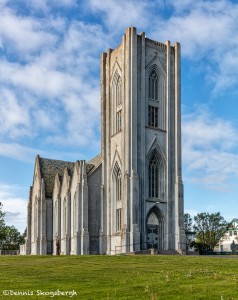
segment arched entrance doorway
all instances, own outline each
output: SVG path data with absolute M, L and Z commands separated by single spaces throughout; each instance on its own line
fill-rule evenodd
M 147 234 L 147 248 L 154 248 L 160 250 L 164 249 L 163 248 L 163 218 L 161 213 L 159 209 L 155 206 L 149 212 L 147 218 L 146 230 Z

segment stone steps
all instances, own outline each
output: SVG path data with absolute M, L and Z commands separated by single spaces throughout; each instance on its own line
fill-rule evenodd
M 161 250 L 157 253 L 160 255 L 180 255 L 183 253 L 178 252 L 180 251 L 172 250 Z

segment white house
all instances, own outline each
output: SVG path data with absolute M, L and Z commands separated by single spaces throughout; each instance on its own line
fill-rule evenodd
M 219 244 L 215 247 L 214 251 L 221 252 L 232 252 L 232 248 L 233 248 L 235 243 L 237 249 L 238 251 L 238 219 L 236 218 L 234 219 L 233 219 L 229 228 L 220 239 L 219 242 Z

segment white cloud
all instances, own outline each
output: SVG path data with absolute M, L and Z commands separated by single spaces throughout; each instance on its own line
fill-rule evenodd
M 15 12 L 7 8 L 1 10 L 0 15 L 0 39 L 2 42 L 2 47 L 6 49 L 10 54 L 12 51 L 12 49 L 19 51 L 23 54 L 25 53 L 39 51 L 40 48 L 45 47 L 49 47 L 55 44 L 57 40 L 55 35 L 43 29 L 50 23 L 45 24 L 40 20 L 34 19 L 31 17 L 24 17 L 16 15 Z
M 29 134 L 28 129 L 30 122 L 27 105 L 22 105 L 16 95 L 11 91 L 7 89 L 0 89 L 0 131 L 1 135 L 6 135 L 11 138 L 16 138 L 20 136 L 25 136 Z
M 175 14 L 162 20 L 159 9 L 168 4 L 163 1 L 157 1 L 153 3 L 146 1 L 124 1 L 106 0 L 102 2 L 91 0 L 87 2 L 87 8 L 103 20 L 104 26 L 96 23 L 92 24 L 74 20 L 66 20 L 49 11 L 55 6 L 65 5 L 71 7 L 76 5 L 76 1 L 54 1 L 50 3 L 44 0 L 26 2 L 29 7 L 43 9 L 47 15 L 46 19 L 33 16 L 18 15 L 17 11 L 6 7 L 6 0 L 2 5 L 0 28 L 8 27 L 6 31 L 0 29 L 0 39 L 5 55 L 0 62 L 0 84 L 5 87 L 0 92 L 1 107 L 0 112 L 1 134 L 3 138 L 7 135 L 11 142 L 15 143 L 15 138 L 26 136 L 29 140 L 43 134 L 45 142 L 62 145 L 66 144 L 82 147 L 93 144 L 99 146 L 99 139 L 98 132 L 100 103 L 99 88 L 99 53 L 115 43 L 114 38 L 121 30 L 130 25 L 139 25 L 148 30 L 148 35 L 160 40 L 166 39 L 179 40 L 182 44 L 182 50 L 184 54 L 194 59 L 201 58 L 209 53 L 208 72 L 209 82 L 215 84 L 215 89 L 221 89 L 235 83 L 236 68 L 230 66 L 238 63 L 236 52 L 238 42 L 233 37 L 238 30 L 236 19 L 237 6 L 227 1 L 213 1 L 213 5 L 208 1 L 170 1 Z M 234 128 L 227 123 L 217 120 L 215 128 L 201 116 L 192 123 L 188 117 L 185 121 L 184 133 L 187 137 L 186 143 L 190 156 L 197 160 L 188 163 L 189 168 L 194 169 L 206 163 L 197 148 L 215 155 L 218 148 L 225 153 L 230 151 L 236 141 Z M 17 155 L 14 151 L 10 151 L 14 157 L 25 159 L 25 155 Z M 197 140 L 190 132 L 195 129 L 197 133 Z M 18 60 L 10 59 L 8 48 L 13 57 L 17 56 Z M 230 139 L 226 139 L 224 131 L 228 131 Z M 7 113 L 12 106 L 12 114 Z M 215 148 L 210 152 L 210 145 Z M 221 138 L 227 142 L 220 143 Z M 226 130 L 221 130 L 224 125 Z
M 23 232 L 26 226 L 27 206 L 27 199 L 23 197 L 22 197 L 18 195 L 23 195 L 25 191 L 25 187 L 20 186 L 16 185 L 8 185 L 0 183 L 0 201 L 3 205 L 2 211 L 6 213 L 5 217 L 5 221 L 7 225 L 12 225 L 22 232 Z
M 190 181 L 204 185 L 210 189 L 229 190 L 231 187 L 231 179 L 238 179 L 238 129 L 233 126 L 230 122 L 216 118 L 212 118 L 212 116 L 206 113 L 197 113 L 197 112 L 191 115 L 185 115 L 183 118 L 183 161 L 186 169 L 186 177 L 188 177 Z
M 123 0 L 119 1 L 115 0 L 106 0 L 102 1 L 94 0 L 89 0 L 88 3 L 89 8 L 94 11 L 95 14 L 102 13 L 103 15 L 102 20 L 110 30 L 112 32 L 116 30 L 125 30 L 126 27 L 139 25 L 142 27 L 147 27 L 151 22 L 151 18 L 150 18 L 153 13 L 154 4 L 150 1 L 136 1 L 132 0 L 132 1 Z
M 50 17 L 48 22 L 23 16 L 19 17 L 9 9 L 5 9 L 3 14 L 5 18 L 2 22 L 7 24 L 12 21 L 14 26 L 18 27 L 19 33 L 16 37 L 0 30 L 0 36 L 5 50 L 8 45 L 11 36 L 11 53 L 18 56 L 21 49 L 22 57 L 14 62 L 7 55 L 0 60 L 0 83 L 6 87 L 1 89 L 0 94 L 1 107 L 0 111 L 1 129 L 0 134 L 14 142 L 16 138 L 25 137 L 31 140 L 41 134 L 45 135 L 44 141 L 62 145 L 66 144 L 75 146 L 99 145 L 97 128 L 99 121 L 100 98 L 99 91 L 99 77 L 95 79 L 95 69 L 99 71 L 99 52 L 106 47 L 105 36 L 100 25 L 87 25 L 82 22 L 75 21 L 69 22 L 68 27 L 61 32 L 56 31 L 58 24 L 65 26 L 64 21 Z M 16 155 L 15 151 L 10 151 L 14 158 L 26 159 L 20 155 Z M 29 44 L 25 40 L 26 35 L 30 37 Z M 2 149 L 2 153 L 8 148 L 7 144 Z M 48 36 L 49 31 L 54 33 Z M 48 40 L 49 36 L 53 38 Z
M 164 41 L 169 39 L 173 42 L 179 41 L 182 45 L 182 55 L 189 58 L 197 63 L 198 68 L 202 63 L 205 76 L 208 83 L 212 85 L 213 89 L 213 93 L 221 93 L 228 89 L 236 85 L 236 79 L 238 75 L 238 54 L 238 41 L 233 37 L 237 36 L 238 30 L 237 16 L 238 14 L 238 4 L 228 0 L 218 0 L 212 1 L 202 0 L 194 1 L 190 0 L 150 1 L 126 1 L 106 0 L 102 2 L 95 0 L 89 0 L 87 4 L 97 17 L 100 16 L 101 20 L 104 24 L 110 35 L 116 35 L 119 31 L 124 32 L 125 28 L 129 26 L 133 26 L 142 28 L 148 36 L 157 40 Z M 165 19 L 163 13 L 166 8 L 169 12 Z
M 42 151 L 28 147 L 26 147 L 16 143 L 0 143 L 0 155 L 14 159 L 27 162 L 31 162 L 31 164 L 34 160 L 36 155 L 42 153 Z
M 157 26 L 154 25 L 152 35 L 154 38 L 161 37 L 166 40 L 179 41 L 182 45 L 182 54 L 190 58 L 193 62 L 197 61 L 197 64 L 205 63 L 203 67 L 208 82 L 213 85 L 213 93 L 220 93 L 227 89 L 236 85 L 236 79 L 238 75 L 238 68 L 235 67 L 238 65 L 238 41 L 233 37 L 237 36 L 238 30 L 237 16 L 238 12 L 238 4 L 230 1 L 189 1 L 171 1 L 172 6 L 175 10 L 174 14 L 166 21 L 159 20 Z
M 43 11 L 48 12 L 50 8 L 61 7 L 66 7 L 75 6 L 76 4 L 76 0 L 50 0 L 52 1 L 44 0 L 27 0 L 29 5 L 32 7 L 36 9 L 39 9 Z
M 190 214 L 190 215 L 192 218 L 198 214 L 199 212 L 199 211 L 192 209 L 185 209 L 184 213 L 186 213 Z

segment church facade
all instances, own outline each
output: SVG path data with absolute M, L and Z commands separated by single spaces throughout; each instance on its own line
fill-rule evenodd
M 183 188 L 181 166 L 181 87 L 180 64 L 180 43 L 170 45 L 169 41 L 162 43 L 146 38 L 144 32 L 138 35 L 135 28 L 129 27 L 123 36 L 121 45 L 101 55 L 101 154 L 88 161 L 81 160 L 69 162 L 36 157 L 33 182 L 29 195 L 26 244 L 21 247 L 21 254 L 63 254 L 67 255 L 100 254 L 115 254 L 139 251 L 155 247 L 159 251 L 179 251 L 185 241 L 183 225 Z

